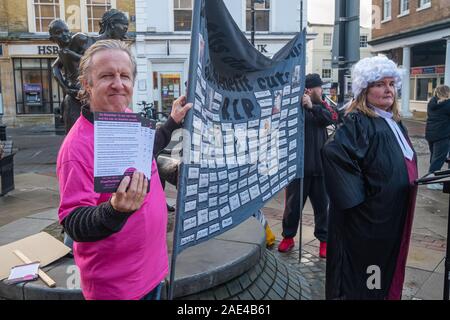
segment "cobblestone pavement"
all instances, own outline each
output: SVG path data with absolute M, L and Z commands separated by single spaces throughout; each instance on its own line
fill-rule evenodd
M 294 267 L 277 258 L 277 256 L 270 251 L 266 249 L 265 254 L 258 264 L 240 276 L 224 284 L 203 292 L 193 295 L 183 297 L 182 299 L 189 300 L 267 300 L 311 300 L 312 296 L 312 292 L 310 282 Z

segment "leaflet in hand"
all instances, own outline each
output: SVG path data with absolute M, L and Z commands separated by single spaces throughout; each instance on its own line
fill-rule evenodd
M 134 171 L 143 172 L 149 181 L 151 177 L 151 170 L 156 123 L 137 114 L 133 113 L 94 112 L 94 191 L 100 193 L 112 193 L 116 191 L 121 181 L 126 174 L 131 176 Z

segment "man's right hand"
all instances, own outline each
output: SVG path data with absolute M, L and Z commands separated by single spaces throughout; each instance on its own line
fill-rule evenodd
M 306 108 L 307 109 L 312 109 L 313 105 L 312 104 L 311 97 L 307 94 L 306 93 L 303 95 L 302 102 L 302 106 Z
M 117 211 L 125 213 L 130 213 L 140 209 L 143 202 L 147 193 L 148 185 L 148 180 L 143 173 L 138 172 L 134 172 L 130 182 L 130 177 L 126 175 L 121 182 L 116 192 L 112 194 L 111 203 L 112 207 Z

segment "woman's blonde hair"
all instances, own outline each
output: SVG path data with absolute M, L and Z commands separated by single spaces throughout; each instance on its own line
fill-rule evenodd
M 446 85 L 438 85 L 435 90 L 434 95 L 438 100 L 439 103 L 444 101 L 450 98 L 450 87 Z
M 378 117 L 374 110 L 369 107 L 367 103 L 368 88 L 364 88 L 361 92 L 356 99 L 353 100 L 350 105 L 347 109 L 345 113 L 346 115 L 351 112 L 357 110 L 366 115 L 373 118 Z M 394 94 L 394 101 L 391 110 L 390 110 L 393 114 L 393 118 L 396 122 L 400 122 L 400 114 L 399 110 L 397 94 Z
M 137 66 L 136 61 L 129 47 L 129 45 L 122 41 L 109 39 L 107 40 L 101 40 L 95 43 L 90 47 L 86 51 L 80 60 L 78 81 L 79 81 L 81 85 L 81 89 L 78 93 L 77 98 L 84 104 L 89 103 L 90 97 L 88 91 L 84 88 L 83 83 L 86 82 L 92 85 L 91 72 L 92 59 L 95 53 L 105 50 L 120 50 L 124 52 L 129 56 L 132 67 L 133 79 L 133 84 L 135 80 L 137 73 Z

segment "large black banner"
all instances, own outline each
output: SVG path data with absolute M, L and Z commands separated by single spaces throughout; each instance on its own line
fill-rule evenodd
M 271 59 L 264 56 L 250 44 L 232 18 L 222 0 L 196 0 L 194 5 L 188 89 L 188 100 L 195 106 L 185 119 L 184 157 L 180 173 L 177 204 L 177 217 L 174 240 L 174 255 L 191 246 L 227 231 L 248 218 L 294 179 L 303 177 L 304 122 L 303 109 L 300 104 L 304 89 L 305 57 L 305 33 L 300 33 L 294 38 Z

